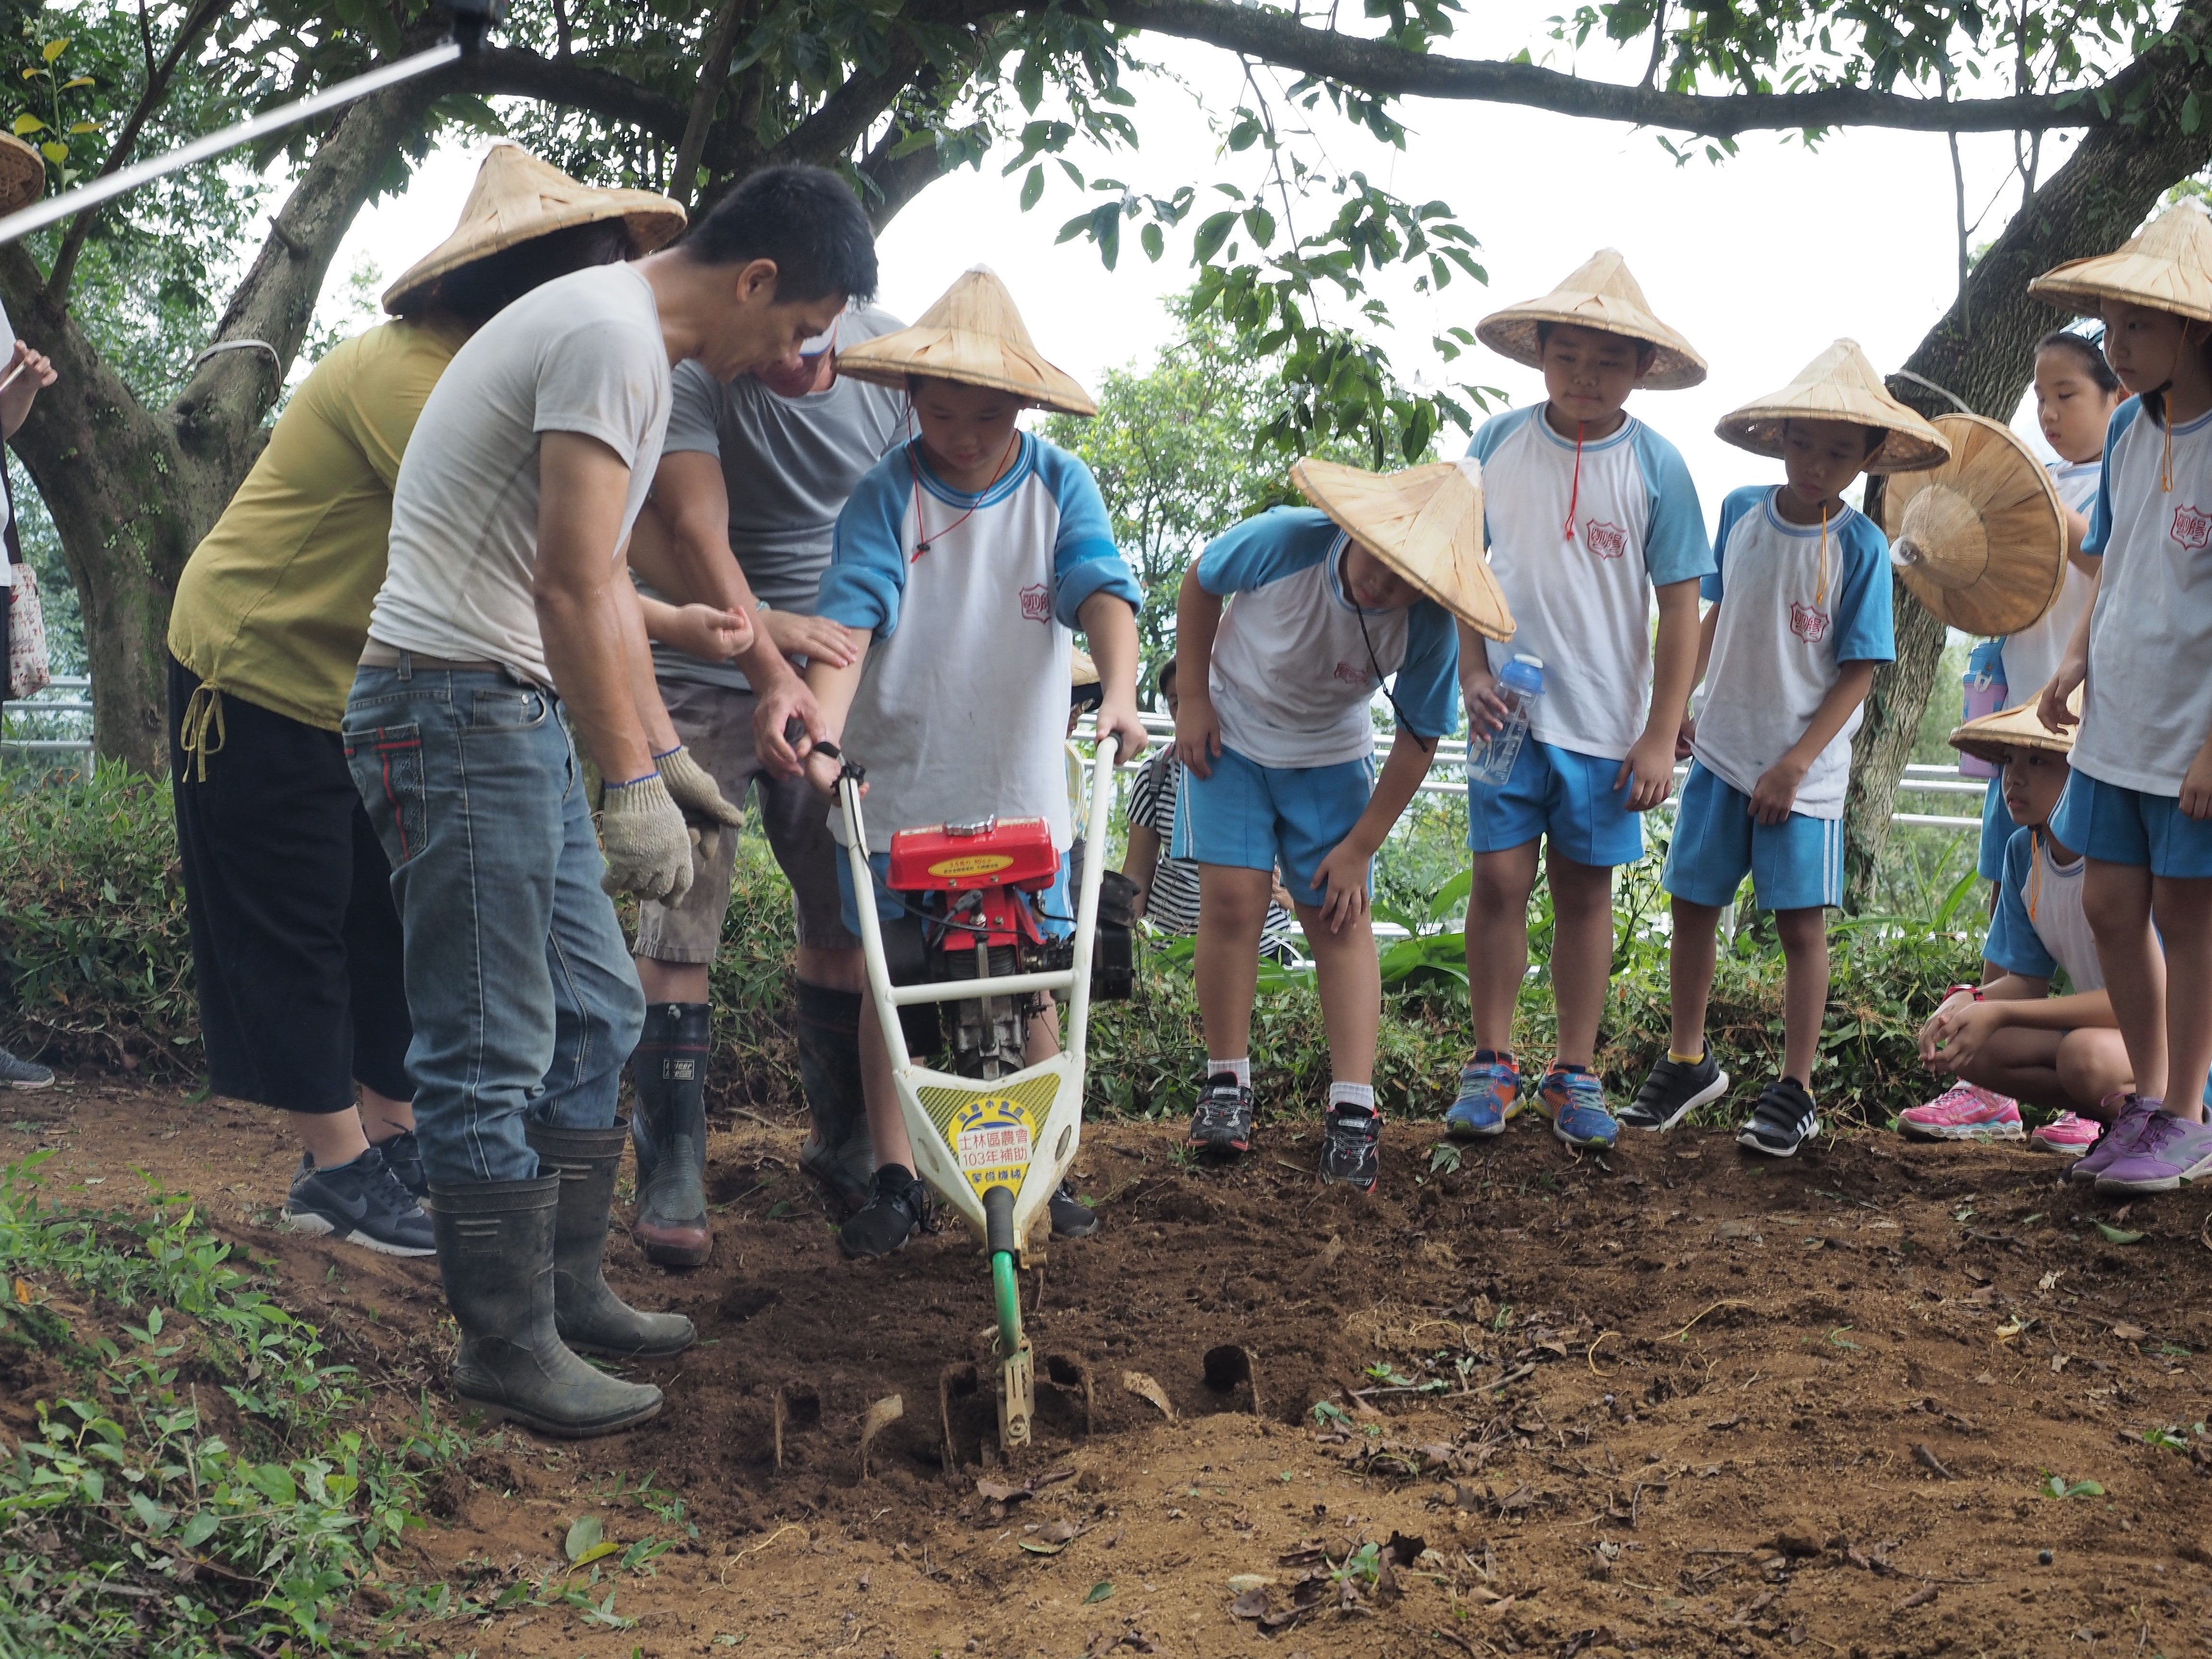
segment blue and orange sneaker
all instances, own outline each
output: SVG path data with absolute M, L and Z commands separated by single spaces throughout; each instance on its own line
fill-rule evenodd
M 1507 1122 L 1522 1109 L 1520 1073 L 1510 1053 L 1480 1050 L 1462 1070 L 1458 1097 L 1445 1115 L 1446 1132 L 1452 1139 L 1465 1140 L 1497 1136 L 1504 1132 Z
M 1537 1109 L 1551 1120 L 1556 1139 L 1571 1147 L 1605 1150 L 1614 1146 L 1620 1130 L 1598 1076 L 1589 1070 L 1555 1068 L 1542 1077 L 1537 1093 Z

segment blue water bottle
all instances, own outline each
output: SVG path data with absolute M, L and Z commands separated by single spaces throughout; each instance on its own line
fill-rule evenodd
M 1471 787 L 1498 787 L 1507 782 L 1528 732 L 1534 702 L 1544 694 L 1541 659 L 1529 653 L 1516 654 L 1497 676 L 1496 690 L 1508 708 L 1504 726 L 1469 749 L 1467 778 Z

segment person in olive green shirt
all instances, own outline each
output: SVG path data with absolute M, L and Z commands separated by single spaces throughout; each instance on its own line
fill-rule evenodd
M 288 1227 L 404 1256 L 433 1253 L 405 1062 L 411 1036 L 389 866 L 353 782 L 338 730 L 386 567 L 394 481 L 416 417 L 447 365 L 477 327 L 521 294 L 566 272 L 649 252 L 681 230 L 684 215 L 673 201 L 641 191 L 589 189 L 514 145 L 498 145 L 484 162 L 456 232 L 385 295 L 396 319 L 332 349 L 293 395 L 246 479 L 181 574 L 167 635 L 173 786 L 209 1078 L 213 1091 L 284 1110 L 304 1151 L 283 1212 Z M 692 626 L 709 655 L 712 617 L 655 618 L 671 634 Z

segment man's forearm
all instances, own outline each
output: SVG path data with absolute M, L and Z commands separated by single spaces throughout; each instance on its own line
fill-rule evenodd
M 617 580 L 611 590 L 614 604 L 622 613 L 632 705 L 652 754 L 659 757 L 678 746 L 678 739 L 658 689 L 642 600 L 633 583 Z
M 611 783 L 627 783 L 655 770 L 648 736 L 637 714 L 625 619 L 613 596 L 605 592 L 573 591 L 564 584 L 540 581 L 536 604 L 547 663 L 570 720 L 601 775 Z

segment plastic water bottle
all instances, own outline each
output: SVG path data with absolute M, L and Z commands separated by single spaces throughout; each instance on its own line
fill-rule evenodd
M 1968 668 L 1962 680 L 1964 718 L 1969 720 L 2003 709 L 2009 692 L 1999 641 L 1992 641 L 1976 647 L 1970 656 Z M 1962 750 L 1957 767 L 1961 776 L 1987 778 L 1997 776 L 2001 769 Z
M 1469 749 L 1466 774 L 1470 786 L 1496 787 L 1507 782 L 1528 732 L 1534 702 L 1543 695 L 1542 661 L 1532 654 L 1516 654 L 1497 676 L 1497 691 L 1508 709 L 1504 726 Z

